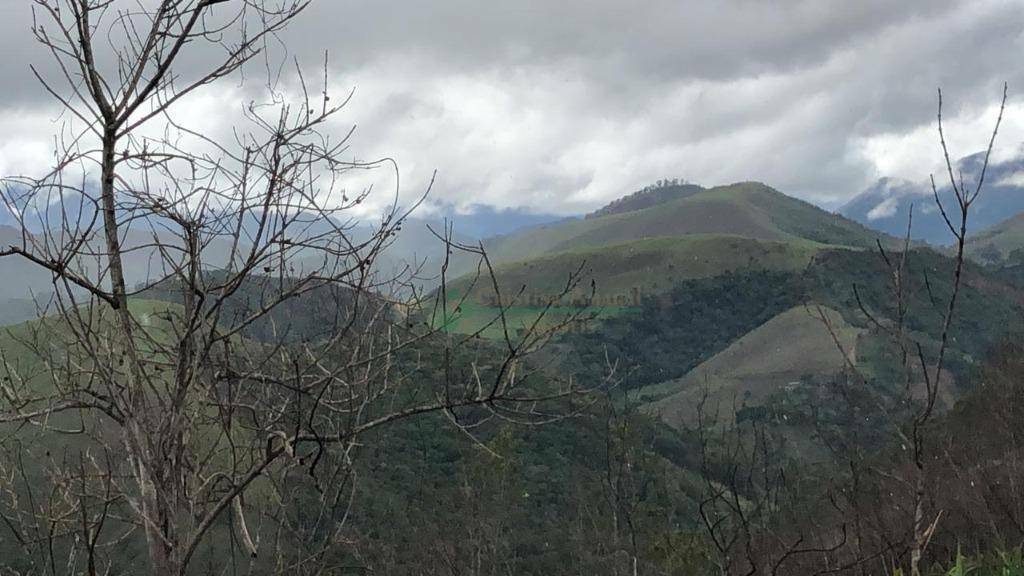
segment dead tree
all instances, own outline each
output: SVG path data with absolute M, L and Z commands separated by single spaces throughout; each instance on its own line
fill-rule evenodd
M 940 197 L 940 191 L 933 174 L 931 181 L 934 202 L 953 238 L 950 293 L 943 299 L 935 299 L 926 285 L 931 301 L 941 318 L 936 349 L 929 353 L 920 338 L 910 333 L 908 322 L 914 312 L 910 308 L 913 287 L 909 267 L 912 256 L 911 237 L 913 212 L 908 218 L 907 229 L 900 251 L 889 251 L 878 242 L 878 253 L 889 275 L 889 288 L 894 305 L 889 317 L 883 317 L 864 302 L 855 285 L 853 291 L 860 310 L 874 329 L 888 338 L 901 366 L 903 382 L 895 383 L 895 403 L 870 390 L 867 379 L 850 360 L 847 369 L 860 389 L 869 392 L 870 401 L 890 427 L 894 437 L 909 453 L 907 474 L 873 470 L 887 481 L 892 481 L 911 492 L 911 525 L 898 545 L 890 541 L 885 550 L 866 554 L 870 557 L 898 548 L 909 552 L 909 564 L 911 576 L 920 576 L 923 556 L 940 523 L 943 511 L 927 510 L 930 499 L 926 468 L 935 448 L 931 445 L 928 429 L 935 414 L 947 362 L 954 321 L 958 313 L 958 302 L 964 279 L 967 231 L 973 205 L 983 191 L 987 169 L 1006 105 L 1008 87 L 1004 84 L 1000 108 L 982 163 L 973 185 L 969 185 L 950 157 L 943 126 L 942 91 L 938 93 L 937 127 L 945 167 L 956 206 L 947 206 Z M 825 316 L 820 315 L 845 357 L 849 358 Z
M 330 570 L 350 501 L 350 461 L 362 434 L 420 414 L 440 412 L 468 434 L 474 422 L 496 417 L 535 424 L 556 417 L 574 388 L 531 384 L 527 359 L 556 329 L 541 321 L 516 335 L 508 329 L 501 297 L 496 321 L 506 335 L 501 349 L 477 351 L 478 360 L 456 360 L 454 350 L 471 340 L 450 335 L 443 321 L 424 326 L 416 306 L 388 297 L 398 277 L 382 277 L 373 266 L 409 214 L 395 201 L 369 232 L 358 226 L 352 214 L 369 198 L 370 188 L 349 192 L 343 185 L 350 173 L 394 164 L 350 161 L 349 133 L 334 139 L 327 128 L 349 100 L 330 95 L 325 57 L 322 85 L 313 90 L 297 64 L 292 84 L 266 83 L 269 104 L 247 103 L 230 138 L 218 138 L 175 114 L 178 104 L 227 78 L 257 68 L 276 70 L 269 44 L 309 6 L 309 0 L 35 0 L 33 32 L 55 61 L 56 78 L 32 70 L 63 110 L 54 168 L 49 174 L 7 178 L 1 198 L 21 222 L 22 241 L 0 248 L 3 257 L 26 259 L 52 273 L 54 293 L 45 318 L 17 335 L 20 347 L 4 351 L 0 422 L 10 426 L 3 438 L 3 520 L 16 539 L 27 547 L 36 571 L 107 573 L 114 554 L 136 542 L 153 575 L 184 575 L 215 532 L 280 573 L 319 573 Z M 297 554 L 287 548 L 304 537 L 287 517 L 299 505 L 324 545 Z M 446 365 L 441 379 L 420 380 L 417 365 L 435 360 Z M 445 320 L 453 307 L 442 288 L 437 306 Z M 479 275 L 498 286 L 484 254 Z M 437 358 L 416 358 L 428 342 Z M 575 275 L 553 302 L 575 290 Z

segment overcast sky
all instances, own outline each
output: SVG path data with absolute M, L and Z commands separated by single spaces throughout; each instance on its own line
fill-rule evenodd
M 662 177 L 678 177 L 706 185 L 758 179 L 792 195 L 834 208 L 882 175 L 923 180 L 940 159 L 935 133 L 936 87 L 945 90 L 952 151 L 958 156 L 982 149 L 1004 81 L 1009 83 L 1011 97 L 998 152 L 1001 159 L 1020 153 L 1024 126 L 1024 0 L 920 1 L 641 1 L 317 0 L 282 38 L 292 54 L 312 69 L 330 51 L 332 91 L 355 90 L 352 102 L 332 128 L 340 133 L 357 124 L 352 151 L 363 159 L 389 155 L 398 161 L 405 191 L 421 190 L 435 168 L 439 174 L 432 200 L 464 207 L 474 203 L 570 214 L 589 210 Z M 5 80 L 0 99 L 0 173 L 31 172 L 48 164 L 57 111 L 32 77 L 27 64 L 48 59 L 31 41 L 29 0 L 0 0 L 0 70 Z M 188 116 L 210 130 L 226 130 L 253 86 L 224 85 L 189 103 Z

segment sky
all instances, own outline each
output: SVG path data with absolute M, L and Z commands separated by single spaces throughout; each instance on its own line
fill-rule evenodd
M 391 157 L 398 163 L 403 198 L 415 198 L 438 172 L 426 210 L 443 205 L 469 211 L 474 204 L 539 212 L 578 215 L 662 178 L 679 178 L 707 186 L 746 180 L 760 180 L 788 194 L 834 209 L 882 176 L 918 181 L 940 168 L 941 156 L 935 129 L 937 88 L 943 88 L 948 138 L 954 157 L 973 153 L 985 147 L 1005 81 L 1011 95 L 996 152 L 998 160 L 1017 156 L 1024 138 L 1024 0 L 863 0 L 698 1 L 524 0 L 316 0 L 272 46 L 271 60 L 288 63 L 278 89 L 294 93 L 293 61 L 314 77 L 327 52 L 330 93 L 353 97 L 328 129 L 340 135 L 355 127 L 350 154 L 361 160 Z M 52 163 L 53 138 L 63 117 L 30 72 L 29 63 L 46 72 L 50 57 L 31 38 L 31 0 L 0 0 L 0 72 L 6 80 L 0 98 L 0 174 L 33 174 Z M 211 134 L 229 135 L 245 102 L 265 96 L 266 87 L 251 75 L 207 89 L 181 104 L 178 115 Z M 353 187 L 378 178 L 385 189 L 394 184 L 388 170 L 354 177 Z M 206 62 L 201 48 L 183 56 L 181 66 L 200 69 Z M 114 0 L 129 6 L 137 0 Z

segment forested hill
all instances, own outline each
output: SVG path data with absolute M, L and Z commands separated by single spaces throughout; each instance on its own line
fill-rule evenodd
M 670 181 L 663 180 L 654 185 L 649 186 L 631 194 L 617 199 L 585 216 L 588 219 L 639 210 L 690 196 L 705 189 L 698 185 L 678 182 L 678 178 Z

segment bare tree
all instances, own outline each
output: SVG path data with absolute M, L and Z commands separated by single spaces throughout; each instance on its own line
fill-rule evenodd
M 933 200 L 953 238 L 952 266 L 949 271 L 949 293 L 943 298 L 935 298 L 929 283 L 924 287 L 940 319 L 937 345 L 930 352 L 925 342 L 908 328 L 913 313 L 927 314 L 910 308 L 914 288 L 910 271 L 913 212 L 908 216 L 907 230 L 900 251 L 891 253 L 878 242 L 878 252 L 889 276 L 889 289 L 893 303 L 891 313 L 885 318 L 867 305 L 854 285 L 853 291 L 860 310 L 875 330 L 887 337 L 901 367 L 902 381 L 893 388 L 898 391 L 894 402 L 871 390 L 867 379 L 853 363 L 824 314 L 819 314 L 848 363 L 848 369 L 853 381 L 890 427 L 895 438 L 909 455 L 906 470 L 887 471 L 869 470 L 880 482 L 894 484 L 894 490 L 908 490 L 911 495 L 911 525 L 897 541 L 885 541 L 879 551 L 865 551 L 857 541 L 860 555 L 851 566 L 898 548 L 909 553 L 910 574 L 920 576 L 922 559 L 942 519 L 943 510 L 928 510 L 932 497 L 929 493 L 927 466 L 936 456 L 929 435 L 929 426 L 936 412 L 944 379 L 949 380 L 946 370 L 966 265 L 965 250 L 971 209 L 983 190 L 987 169 L 1006 105 L 1008 87 L 1004 84 L 999 112 L 980 168 L 972 185 L 968 185 L 962 172 L 950 158 L 943 125 L 942 91 L 938 93 L 938 134 L 955 206 L 948 206 L 943 202 L 935 177 L 931 177 Z
M 351 506 L 352 462 L 360 435 L 415 415 L 442 412 L 464 433 L 490 417 L 534 424 L 558 417 L 576 386 L 542 386 L 532 383 L 526 359 L 559 329 L 540 322 L 515 335 L 508 327 L 499 294 L 504 346 L 454 354 L 471 340 L 444 331 L 453 304 L 439 291 L 440 320 L 422 326 L 423 309 L 388 296 L 403 277 L 377 274 L 374 264 L 410 214 L 395 201 L 368 233 L 353 218 L 372 190 L 349 191 L 342 185 L 353 172 L 393 165 L 391 161 L 352 162 L 348 135 L 333 139 L 328 128 L 349 98 L 331 99 L 325 57 L 322 84 L 314 93 L 297 64 L 290 91 L 272 80 L 281 73 L 267 50 L 280 32 L 309 6 L 309 0 L 35 0 L 33 32 L 55 61 L 56 78 L 32 71 L 61 107 L 64 123 L 56 142 L 56 165 L 47 175 L 8 178 L 0 197 L 22 224 L 22 242 L 0 248 L 0 255 L 28 260 L 52 273 L 54 291 L 48 317 L 17 334 L 21 348 L 3 351 L 0 422 L 11 424 L 0 463 L 4 524 L 29 551 L 31 571 L 107 573 L 126 568 L 116 558 L 137 542 L 154 575 L 184 575 L 215 533 L 277 573 L 323 573 L 345 565 L 340 529 Z M 223 140 L 177 117 L 176 106 L 221 80 L 261 65 L 270 71 L 269 104 L 249 103 L 243 111 L 245 123 Z M 498 284 L 482 249 L 452 245 L 450 231 L 439 236 L 453 251 L 462 249 L 482 257 L 479 276 Z M 424 378 L 422 365 L 436 360 L 444 365 L 441 378 Z M 576 274 L 552 303 L 576 289 Z
M 603 432 L 604 448 L 604 468 L 601 480 L 602 493 L 611 517 L 612 544 L 616 553 L 623 552 L 627 555 L 629 568 L 622 572 L 636 576 L 641 573 L 640 524 L 640 510 L 656 479 L 650 469 L 655 468 L 653 452 L 644 444 L 639 425 L 635 417 L 636 408 L 625 393 L 620 401 L 609 394 L 605 407 L 606 413 Z
M 925 455 L 929 448 L 925 434 L 926 428 L 934 412 L 951 335 L 951 328 L 962 283 L 965 258 L 964 251 L 967 239 L 967 228 L 972 206 L 982 191 L 992 151 L 1004 113 L 1007 97 L 1007 87 L 1004 83 L 999 113 L 989 141 L 982 166 L 973 187 L 968 187 L 960 171 L 956 171 L 949 155 L 942 123 L 942 92 L 938 91 L 938 107 L 937 122 L 941 146 L 950 184 L 956 200 L 956 212 L 949 214 L 941 199 L 933 176 L 931 180 L 934 200 L 955 240 L 955 249 L 952 292 L 949 296 L 943 318 L 939 349 L 929 365 L 920 342 L 913 343 L 925 388 L 924 399 L 912 420 L 910 428 L 913 451 L 913 463 L 916 470 L 914 497 L 913 539 L 910 562 L 912 576 L 919 576 L 922 556 L 939 522 L 942 512 L 935 513 L 934 520 L 925 519 Z

